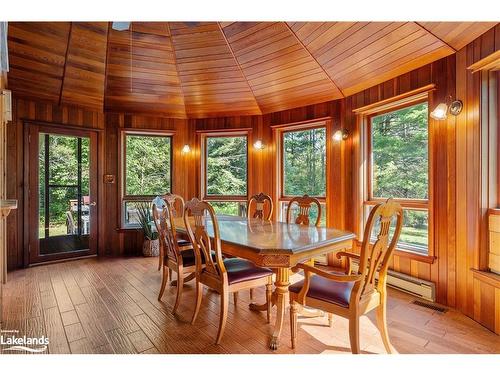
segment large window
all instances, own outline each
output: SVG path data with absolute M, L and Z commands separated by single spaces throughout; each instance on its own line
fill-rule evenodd
M 123 133 L 123 201 L 123 226 L 128 227 L 137 226 L 138 221 L 137 210 L 137 204 L 140 202 L 150 202 L 156 195 L 162 195 L 171 191 L 171 179 L 172 141 L 171 136 L 159 134 L 127 133 Z
M 286 214 L 288 203 L 292 197 L 299 196 L 307 194 L 318 198 L 322 204 L 322 224 L 326 224 L 326 211 L 325 207 L 326 187 L 326 127 L 317 125 L 308 127 L 291 130 L 281 130 L 281 164 L 280 168 L 281 172 L 280 197 L 280 220 L 286 220 Z M 316 206 L 311 211 L 311 217 L 315 220 L 317 213 Z
M 203 191 L 204 199 L 211 202 L 217 214 L 237 215 L 244 216 L 246 211 L 248 169 L 248 145 L 247 134 L 203 135 L 204 158 L 202 175 L 204 176 L 204 182 Z
M 429 171 L 428 106 L 427 102 L 418 102 L 399 109 L 371 115 L 368 119 L 368 143 L 367 194 L 368 198 L 365 202 L 365 220 L 373 205 L 390 197 L 400 201 L 404 210 L 404 216 L 403 227 L 397 249 L 415 252 L 424 255 L 428 255 L 429 239 Z

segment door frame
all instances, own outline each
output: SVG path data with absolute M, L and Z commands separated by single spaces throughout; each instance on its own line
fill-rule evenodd
M 40 263 L 90 256 L 98 254 L 99 219 L 100 205 L 100 194 L 98 181 L 100 165 L 99 160 L 99 129 L 91 129 L 70 125 L 25 120 L 23 123 L 24 129 L 24 215 L 23 229 L 24 235 L 23 241 L 24 247 L 24 265 L 27 266 Z M 97 206 L 90 206 L 90 220 L 89 249 L 71 252 L 39 255 L 39 240 L 38 233 L 39 209 L 38 198 L 35 202 L 30 197 L 31 189 L 39 190 L 38 170 L 38 159 L 39 151 L 38 146 L 34 152 L 32 145 L 38 145 L 40 132 L 52 134 L 81 137 L 88 137 L 90 141 L 90 162 L 89 169 L 90 187 L 90 200 L 96 202 Z

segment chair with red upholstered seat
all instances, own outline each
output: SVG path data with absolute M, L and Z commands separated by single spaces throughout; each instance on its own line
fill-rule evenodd
M 219 293 L 221 297 L 221 309 L 218 333 L 216 343 L 220 343 L 227 319 L 229 294 L 243 290 L 266 285 L 266 302 L 268 307 L 267 320 L 270 321 L 272 281 L 273 270 L 256 266 L 250 261 L 238 258 L 223 258 L 218 222 L 213 207 L 208 203 L 194 198 L 185 204 L 184 223 L 195 252 L 196 262 L 196 303 L 191 322 L 193 325 L 198 315 L 202 300 L 203 284 Z M 210 238 L 207 229 L 207 225 L 211 225 L 213 229 L 213 239 Z M 211 256 L 213 250 L 216 256 Z
M 293 268 L 294 272 L 303 269 L 305 276 L 304 280 L 289 286 L 292 348 L 295 348 L 297 333 L 297 318 L 299 304 L 311 307 L 342 316 L 349 319 L 349 333 L 352 353 L 359 353 L 360 349 L 359 340 L 359 317 L 376 308 L 377 324 L 381 334 L 383 342 L 388 353 L 392 352 L 387 330 L 386 317 L 386 279 L 389 262 L 398 240 L 402 225 L 402 208 L 399 204 L 390 199 L 375 206 L 370 213 L 365 229 L 360 255 L 343 252 L 337 253 L 338 257 L 343 256 L 360 260 L 358 274 L 351 274 L 349 259 L 347 274 L 341 274 L 325 271 L 306 264 L 300 264 Z M 371 236 L 374 228 L 378 231 L 375 236 Z M 370 243 L 370 239 L 374 239 L 374 244 Z M 394 225 L 394 232 L 390 230 Z

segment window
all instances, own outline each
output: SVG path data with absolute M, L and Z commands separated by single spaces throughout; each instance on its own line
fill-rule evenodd
M 280 220 L 285 221 L 288 203 L 292 197 L 299 196 L 307 194 L 318 198 L 322 205 L 322 218 L 321 223 L 326 225 L 326 207 L 325 203 L 326 191 L 326 126 L 319 126 L 317 124 L 292 130 L 282 130 L 280 139 L 281 145 L 281 177 L 279 206 L 280 212 Z M 311 210 L 311 219 L 316 220 L 317 210 L 314 205 Z
M 202 167 L 202 174 L 204 178 L 203 195 L 205 200 L 210 201 L 214 208 L 217 214 L 221 214 L 246 216 L 246 209 L 248 178 L 248 143 L 247 134 L 238 133 L 234 134 L 203 135 L 202 140 L 204 160 Z
M 170 135 L 158 134 L 130 133 L 128 132 L 123 134 L 123 153 L 124 157 L 123 168 L 123 178 L 122 185 L 123 197 L 122 201 L 123 218 L 122 223 L 124 227 L 134 227 L 138 225 L 137 206 L 138 202 L 151 202 L 155 196 L 171 192 L 171 181 L 172 139 Z
M 429 241 L 429 151 L 428 128 L 428 105 L 426 101 L 412 104 L 403 108 L 374 114 L 368 117 L 368 141 L 367 196 L 365 203 L 365 221 L 373 205 L 390 197 L 400 201 L 404 210 L 404 217 L 403 226 L 397 249 L 415 252 L 424 255 L 428 255 Z

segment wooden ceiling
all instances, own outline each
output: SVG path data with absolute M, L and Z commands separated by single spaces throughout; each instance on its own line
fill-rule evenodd
M 133 22 L 129 31 L 114 31 L 107 22 L 10 22 L 8 31 L 10 67 L 7 83 L 16 96 L 40 99 L 60 104 L 70 104 L 108 112 L 147 113 L 176 118 L 196 118 L 261 114 L 342 98 L 454 53 L 495 25 L 491 22 Z

